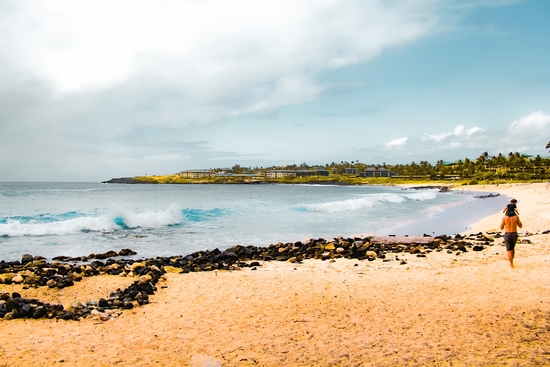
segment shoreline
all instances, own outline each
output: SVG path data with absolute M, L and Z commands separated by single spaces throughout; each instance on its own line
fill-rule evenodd
M 518 209 L 530 242 L 517 244 L 516 269 L 509 269 L 504 248 L 498 239 L 483 251 L 469 251 L 459 253 L 433 252 L 422 258 L 410 253 L 391 254 L 393 261 L 348 259 L 304 260 L 301 264 L 282 261 L 264 261 L 256 270 L 193 272 L 186 274 L 167 273 L 148 305 L 127 310 L 106 322 L 90 319 L 57 322 L 50 319 L 28 319 L 0 320 L 0 330 L 6 341 L 0 349 L 0 356 L 6 365 L 57 365 L 75 366 L 85 364 L 104 366 L 119 364 L 138 366 L 160 365 L 200 366 L 200 360 L 220 361 L 222 366 L 348 366 L 369 365 L 384 366 L 407 365 L 459 366 L 508 364 L 531 365 L 548 363 L 549 348 L 550 278 L 547 268 L 550 263 L 550 234 L 541 234 L 550 229 L 550 191 L 541 184 L 468 187 L 478 191 L 497 192 L 518 199 Z M 37 289 L 64 303 L 76 298 L 84 303 L 89 295 L 113 291 L 133 278 L 98 276 L 84 279 L 74 286 L 57 290 Z M 498 212 L 473 223 L 466 233 L 487 232 L 497 228 L 502 214 Z
M 0 260 L 18 260 L 23 253 L 45 256 L 49 259 L 58 256 L 81 256 L 97 251 L 102 252 L 130 247 L 138 252 L 138 256 L 146 257 L 180 255 L 204 249 L 227 248 L 235 244 L 252 244 L 258 246 L 267 246 L 278 241 L 287 242 L 319 237 L 330 238 L 338 236 L 363 235 L 422 235 L 426 233 L 432 235 L 461 233 L 462 225 L 446 228 L 444 222 L 426 218 L 431 211 L 437 219 L 441 214 L 431 201 L 450 202 L 460 200 L 471 200 L 472 194 L 462 197 L 453 193 L 437 194 L 441 200 L 429 200 L 422 203 L 412 203 L 411 207 L 427 208 L 413 215 L 395 213 L 403 219 L 394 219 L 392 212 L 384 209 L 386 202 L 375 202 L 372 211 L 386 216 L 389 220 L 369 222 L 373 216 L 369 207 L 354 213 L 355 207 L 350 210 L 338 208 L 335 213 L 321 214 L 326 217 L 333 216 L 342 226 L 330 223 L 325 226 L 316 225 L 315 213 L 306 213 L 308 223 L 300 224 L 303 208 L 299 203 L 308 201 L 296 201 L 297 210 L 290 209 L 297 219 L 289 224 L 283 217 L 281 223 L 287 223 L 291 228 L 275 224 L 262 226 L 260 222 L 258 228 L 265 227 L 269 231 L 262 232 L 241 227 L 240 234 L 229 231 L 229 237 L 222 231 L 206 230 L 201 236 L 201 228 L 196 229 L 194 224 L 216 218 L 210 215 L 209 209 L 219 210 L 215 203 L 210 203 L 196 218 L 191 205 L 180 213 L 171 210 L 173 204 L 178 205 L 178 199 L 170 199 L 171 194 L 165 194 L 165 204 L 157 206 L 153 204 L 141 209 L 132 209 L 131 204 L 119 210 L 104 210 L 96 215 L 93 208 L 84 211 L 81 219 L 71 219 L 73 211 L 80 214 L 78 205 L 68 205 L 56 212 L 60 217 L 58 222 L 48 223 L 41 217 L 30 215 L 29 220 L 16 218 L 12 226 L 0 223 L 6 234 L 0 237 L 0 242 L 5 243 Z M 413 196 L 422 190 L 412 190 L 417 186 L 384 188 L 372 186 L 354 189 L 367 192 L 390 191 L 400 196 Z M 166 227 L 168 235 L 174 235 L 174 239 L 155 241 L 156 236 L 164 236 L 155 221 L 171 220 L 170 215 L 177 216 L 175 226 Z M 389 227 L 410 219 L 430 227 L 422 231 L 416 225 L 411 229 L 401 229 L 398 233 Z M 227 205 L 220 205 L 222 225 L 232 225 L 232 229 L 239 227 L 241 223 L 234 223 L 227 211 Z M 306 187 L 293 188 L 272 184 L 272 188 L 266 187 L 265 191 L 277 190 L 284 193 L 289 189 L 300 192 L 310 190 Z M 190 233 L 186 246 L 169 246 L 170 242 L 179 243 L 178 233 Z M 139 217 L 140 222 L 131 226 L 136 228 L 125 228 L 126 222 Z M 127 189 L 117 190 L 132 193 L 144 189 L 134 186 Z M 311 202 L 324 204 L 324 198 L 320 198 Z M 247 202 L 246 188 L 242 185 L 236 192 L 245 191 Z M 207 186 L 199 191 L 206 193 L 211 192 Z M 150 187 L 144 191 L 156 192 L 156 187 Z M 281 218 L 266 215 L 266 224 L 270 219 Z M 462 220 L 469 220 L 470 214 L 465 213 Z M 333 205 L 339 202 L 327 199 L 329 205 Z M 432 189 L 433 193 L 425 194 L 435 196 L 438 189 Z M 265 189 L 258 188 L 258 198 Z M 225 186 L 227 192 L 233 192 L 232 188 Z M 130 240 L 135 236 L 141 238 L 136 241 Z M 190 230 L 185 231 L 188 222 Z M 25 233 L 31 233 L 27 240 Z M 354 195 L 351 199 L 362 198 Z M 118 241 L 110 241 L 111 236 Z M 147 227 L 151 221 L 152 229 Z M 346 188 L 338 192 L 347 192 Z M 324 191 L 316 189 L 316 193 Z M 13 205 L 17 213 L 15 201 Z M 101 222 L 104 217 L 109 219 Z M 102 204 L 107 207 L 112 204 Z M 249 209 L 245 206 L 239 209 Z M 171 191 L 159 190 L 167 193 Z

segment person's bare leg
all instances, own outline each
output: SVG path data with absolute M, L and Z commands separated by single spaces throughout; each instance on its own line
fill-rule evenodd
M 507 252 L 508 256 L 508 259 L 510 263 L 510 267 L 513 268 L 514 268 L 513 261 L 515 253 L 515 250 L 511 250 L 513 251 L 509 251 Z

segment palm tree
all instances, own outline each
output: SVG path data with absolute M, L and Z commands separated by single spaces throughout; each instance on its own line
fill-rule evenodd
M 548 149 L 550 149 L 550 141 L 549 141 L 545 148 Z
M 477 158 L 475 163 L 479 171 L 482 171 L 486 170 L 486 166 L 489 159 L 489 157 L 488 152 L 485 151 L 484 153 Z

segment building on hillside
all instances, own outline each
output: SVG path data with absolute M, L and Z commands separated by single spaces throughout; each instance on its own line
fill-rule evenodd
M 296 172 L 296 176 L 329 176 L 329 172 L 327 170 L 323 169 L 312 169 L 310 170 L 298 170 L 294 172 Z
M 267 170 L 266 177 L 269 178 L 281 178 L 289 176 L 296 176 L 296 171 L 292 170 L 269 170 L 268 172 Z
M 391 172 L 387 169 L 382 167 L 378 169 L 378 175 L 381 177 L 391 177 Z
M 443 161 L 444 166 L 454 166 L 458 164 L 458 160 L 456 161 Z
M 254 173 L 240 174 L 228 173 L 222 172 L 224 173 L 218 173 L 214 175 L 217 177 L 260 177 L 263 175 L 260 173 Z
M 357 175 L 358 173 L 358 169 L 356 168 L 344 168 L 344 174 L 347 175 Z
M 369 167 L 365 169 L 365 171 L 360 173 L 360 176 L 363 177 L 375 177 L 377 171 L 375 167 Z
M 179 173 L 180 178 L 199 178 L 210 177 L 215 176 L 215 172 L 208 170 L 187 170 Z
M 358 174 L 362 177 L 389 177 L 396 176 L 396 174 L 395 173 L 391 173 L 388 169 L 382 167 L 378 168 L 374 167 L 369 167 L 365 169 L 365 171 Z

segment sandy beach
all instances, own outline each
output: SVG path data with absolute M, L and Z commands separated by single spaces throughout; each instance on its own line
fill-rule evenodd
M 475 191 L 497 192 L 517 199 L 521 219 L 524 223 L 521 239 L 530 242 L 517 244 L 515 270 L 509 267 L 501 238 L 481 252 L 468 251 L 459 255 L 433 251 L 423 259 L 410 254 L 397 254 L 406 264 L 396 260 L 387 262 L 338 259 L 334 261 L 306 260 L 302 264 L 283 262 L 264 262 L 257 270 L 223 271 L 182 274 L 168 273 L 167 279 L 157 284 L 158 288 L 149 305 L 125 311 L 118 317 L 105 322 L 91 318 L 72 321 L 49 319 L 30 319 L 0 320 L 0 366 L 112 366 L 440 366 L 517 366 L 550 365 L 550 234 L 541 234 L 550 229 L 550 190 L 543 184 L 513 185 L 467 187 Z M 53 291 L 45 287 L 25 290 L 18 286 L 0 284 L 0 292 L 19 292 L 25 297 L 64 304 L 98 298 L 129 284 L 136 279 L 111 276 L 89 277 L 71 287 Z M 466 233 L 497 231 L 503 213 L 496 213 L 473 225 Z

